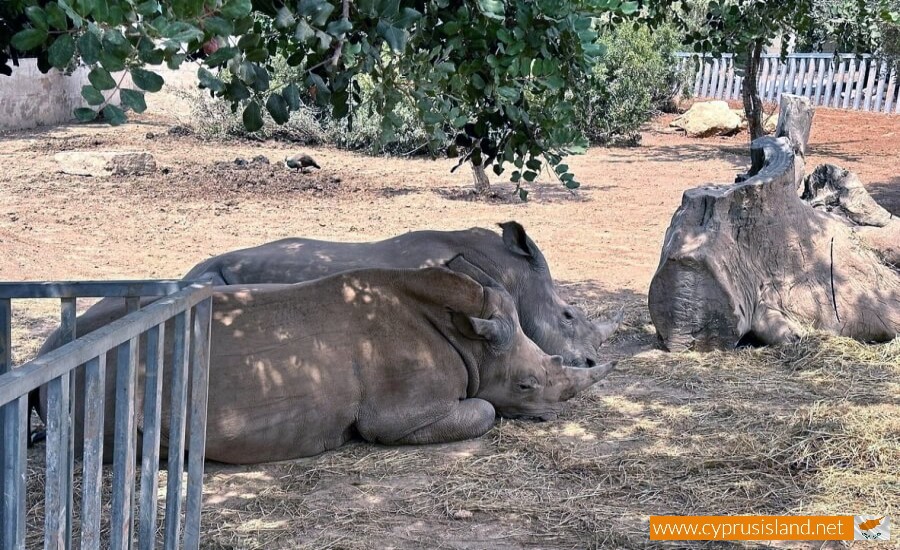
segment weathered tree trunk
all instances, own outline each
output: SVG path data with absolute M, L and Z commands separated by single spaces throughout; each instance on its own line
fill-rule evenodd
M 758 87 L 758 80 L 759 68 L 763 44 L 758 42 L 750 47 L 746 57 L 744 69 L 745 73 L 742 85 L 742 97 L 745 113 L 748 123 L 748 127 L 752 141 L 765 135 L 763 123 L 763 106 Z
M 890 229 L 890 223 L 883 227 L 857 226 L 848 218 L 818 209 L 798 194 L 804 179 L 804 158 L 798 154 L 809 135 L 795 134 L 796 143 L 787 137 L 762 137 L 751 143 L 752 167 L 747 180 L 731 185 L 714 185 L 687 190 L 666 234 L 660 264 L 649 289 L 650 316 L 665 347 L 671 350 L 727 349 L 749 340 L 770 344 L 789 341 L 813 328 L 866 341 L 887 341 L 900 333 L 900 273 L 882 261 L 888 245 L 880 246 L 862 234 Z M 801 121 L 785 120 L 785 128 L 799 128 L 810 113 L 782 106 L 782 119 L 801 115 Z
M 811 132 L 814 110 L 808 98 L 789 94 L 782 94 L 779 111 L 779 116 L 774 137 L 787 137 L 794 147 L 794 151 L 805 157 L 807 153 L 809 137 Z
M 886 263 L 896 268 L 900 268 L 900 220 L 875 202 L 862 185 L 857 176 L 851 172 L 826 163 L 817 167 L 804 181 L 804 190 L 801 198 L 813 207 L 843 218 L 865 245 L 871 249 Z
M 472 163 L 473 179 L 476 192 L 480 194 L 485 194 L 490 192 L 490 180 L 486 173 L 483 165 Z

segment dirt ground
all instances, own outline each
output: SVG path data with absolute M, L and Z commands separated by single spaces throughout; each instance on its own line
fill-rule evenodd
M 510 197 L 511 187 L 498 183 L 496 201 L 470 200 L 466 170 L 450 174 L 450 160 L 374 158 L 329 148 L 298 147 L 283 143 L 209 142 L 170 133 L 170 122 L 146 116 L 124 127 L 70 126 L 0 135 L 0 281 L 178 277 L 210 255 L 290 236 L 349 241 L 377 240 L 411 230 L 491 227 L 510 218 L 521 222 L 546 255 L 560 286 L 595 318 L 626 308 L 626 326 L 608 347 L 609 356 L 623 359 L 618 370 L 600 386 L 573 401 L 567 414 L 552 423 L 504 421 L 482 439 L 451 445 L 396 449 L 357 443 L 315 458 L 251 467 L 208 465 L 203 528 L 205 548 L 564 548 L 649 546 L 646 523 L 650 514 L 829 513 L 892 513 L 900 500 L 900 343 L 869 347 L 839 339 L 813 339 L 796 346 L 718 354 L 672 356 L 657 350 L 645 302 L 665 231 L 685 189 L 707 183 L 727 183 L 748 166 L 747 135 L 699 140 L 663 132 L 668 116 L 649 125 L 638 148 L 592 149 L 568 162 L 584 185 L 574 194 L 548 179 L 536 183 L 526 204 Z M 900 216 L 900 121 L 898 117 L 820 109 L 816 114 L 807 169 L 828 161 L 854 171 L 881 205 Z M 52 155 L 72 150 L 138 150 L 153 153 L 161 170 L 148 176 L 91 178 L 62 174 Z M 30 359 L 54 324 L 54 303 L 23 301 L 14 306 L 14 349 L 17 363 Z M 301 175 L 281 166 L 281 158 L 301 150 L 313 154 L 323 170 Z M 271 161 L 238 166 L 234 161 L 264 155 Z M 35 502 L 31 537 L 40 535 Z M 30 461 L 40 463 L 43 448 L 36 448 Z

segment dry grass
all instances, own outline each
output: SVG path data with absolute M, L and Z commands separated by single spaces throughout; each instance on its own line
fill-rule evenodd
M 482 439 L 450 445 L 391 448 L 359 443 L 310 459 L 248 467 L 208 465 L 203 526 L 205 548 L 522 548 L 648 548 L 647 519 L 650 514 L 705 514 L 896 513 L 900 495 L 900 342 L 867 346 L 848 339 L 816 336 L 791 345 L 726 353 L 680 354 L 646 351 L 622 361 L 619 369 L 603 385 L 572 401 L 565 416 L 552 423 L 501 421 Z M 626 303 L 626 325 L 619 344 L 649 343 L 646 314 L 637 304 Z M 40 503 L 42 447 L 32 451 L 30 524 L 37 531 L 42 523 Z

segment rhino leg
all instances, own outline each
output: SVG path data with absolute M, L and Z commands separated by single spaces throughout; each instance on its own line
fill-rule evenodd
M 468 398 L 460 401 L 456 407 L 445 417 L 433 423 L 418 429 L 411 433 L 392 442 L 394 444 L 426 444 L 452 442 L 475 438 L 484 434 L 493 426 L 495 415 L 494 407 L 487 401 L 476 398 Z

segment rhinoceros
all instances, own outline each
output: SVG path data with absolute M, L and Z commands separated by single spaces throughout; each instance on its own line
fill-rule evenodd
M 556 291 L 546 259 L 521 225 L 514 221 L 499 224 L 503 235 L 481 228 L 456 231 L 416 231 L 382 241 L 361 243 L 332 242 L 300 238 L 289 238 L 212 257 L 197 265 L 185 275 L 185 279 L 209 280 L 216 284 L 296 283 L 359 268 L 413 268 L 444 265 L 460 254 L 503 286 L 512 295 L 524 333 L 548 354 L 561 355 L 566 365 L 591 367 L 598 363 L 598 348 L 619 326 L 621 314 L 610 323 L 592 323 L 581 310 L 563 300 Z
M 565 367 L 561 357 L 546 354 L 522 332 L 512 297 L 499 286 L 484 286 L 467 275 L 442 267 L 418 269 L 374 269 L 356 270 L 298 284 L 233 285 L 217 287 L 213 298 L 206 458 L 227 463 L 254 463 L 310 456 L 338 447 L 356 435 L 367 441 L 393 445 L 449 442 L 481 436 L 492 427 L 496 414 L 512 418 L 554 419 L 565 401 L 609 374 L 615 363 L 586 368 Z M 81 336 L 122 316 L 123 305 L 110 302 L 78 318 L 77 329 Z M 111 460 L 115 387 L 108 383 L 106 399 L 106 460 Z M 170 392 L 163 387 L 163 443 L 167 440 Z M 107 381 L 114 380 L 115 355 L 108 354 Z M 139 373 L 136 410 L 142 410 L 142 377 Z

